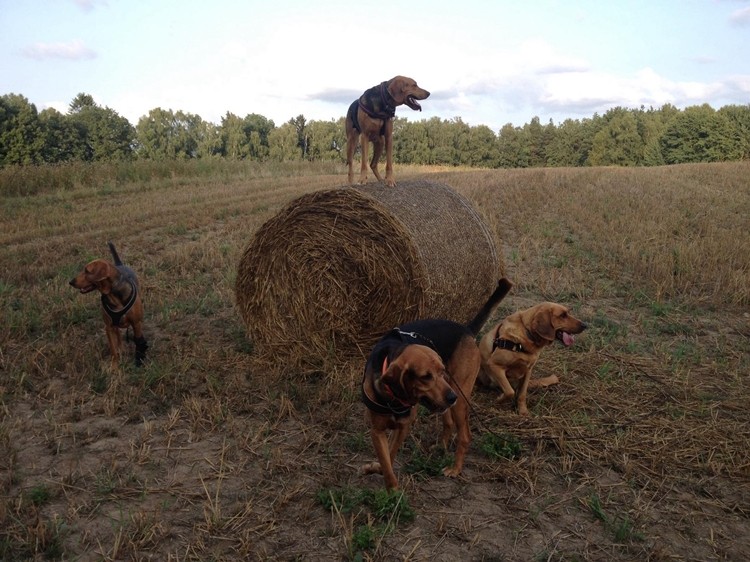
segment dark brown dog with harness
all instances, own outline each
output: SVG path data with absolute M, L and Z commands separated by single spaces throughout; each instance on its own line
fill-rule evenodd
M 143 333 L 144 310 L 137 277 L 134 271 L 123 264 L 113 244 L 107 242 L 114 260 L 114 265 L 104 260 L 99 259 L 89 262 L 80 273 L 70 281 L 70 285 L 78 289 L 82 295 L 97 289 L 101 294 L 101 302 L 106 334 L 111 355 L 111 362 L 113 369 L 119 361 L 122 342 L 121 329 L 132 327 L 136 349 L 135 356 L 135 366 L 142 366 L 148 345 Z
M 347 113 L 345 126 L 347 142 L 348 183 L 354 185 L 353 158 L 358 142 L 361 146 L 361 163 L 359 183 L 366 184 L 367 177 L 368 141 L 373 143 L 373 154 L 370 167 L 378 181 L 384 181 L 378 170 L 378 163 L 385 147 L 386 154 L 386 174 L 385 183 L 391 187 L 395 186 L 393 175 L 393 151 L 392 147 L 393 121 L 397 106 L 405 104 L 414 110 L 421 111 L 421 107 L 417 100 L 423 100 L 430 96 L 430 92 L 419 87 L 414 79 L 402 76 L 397 76 L 365 91 L 360 98 L 351 104 Z
M 481 358 L 475 339 L 477 334 L 493 310 L 513 286 L 507 279 L 501 279 L 497 288 L 473 320 L 466 325 L 443 319 L 417 320 L 393 329 L 380 339 L 371 352 L 365 366 L 362 388 L 362 399 L 366 407 L 366 415 L 378 461 L 364 466 L 364 473 L 382 473 L 387 489 L 396 489 L 398 484 L 393 467 L 394 457 L 407 436 L 417 413 L 417 404 L 422 403 L 430 412 L 443 412 L 442 444 L 446 449 L 455 429 L 458 436 L 454 464 L 444 469 L 444 475 L 455 478 L 461 471 L 471 439 L 468 419 L 469 407 L 468 402 L 480 368 Z

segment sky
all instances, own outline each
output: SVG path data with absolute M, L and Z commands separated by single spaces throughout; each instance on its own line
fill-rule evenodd
M 410 76 L 431 93 L 419 113 L 401 105 L 396 115 L 411 120 L 460 118 L 471 126 L 486 125 L 496 132 L 508 122 L 519 127 L 537 117 L 543 123 L 588 118 L 614 107 L 657 108 L 668 103 L 680 108 L 707 103 L 716 109 L 728 104 L 750 104 L 750 0 L 382 0 L 363 2 L 356 0 L 0 0 L 0 94 L 22 94 L 40 111 L 51 106 L 64 113 L 78 93 L 90 94 L 98 105 L 112 109 L 135 125 L 154 108 L 192 113 L 218 125 L 228 112 L 241 117 L 258 113 L 280 125 L 301 114 L 308 120 L 336 120 L 345 115 L 349 104 L 365 90 L 397 75 Z

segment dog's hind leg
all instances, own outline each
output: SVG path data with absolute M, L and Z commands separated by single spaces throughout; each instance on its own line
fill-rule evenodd
M 369 142 L 368 136 L 364 132 L 360 136 L 360 143 L 361 159 L 360 174 L 359 183 L 363 185 L 367 183 L 367 165 Z
M 383 179 L 379 172 L 378 167 L 379 162 L 383 152 L 385 141 L 383 136 L 379 136 L 373 143 L 373 155 L 370 164 L 370 168 L 378 181 L 382 182 Z M 364 155 L 363 157 L 363 163 L 364 161 Z
M 143 334 L 142 324 L 138 322 L 133 325 L 133 336 L 136 349 L 135 354 L 135 363 L 136 367 L 142 367 L 146 356 L 146 352 L 149 346 Z
M 142 367 L 146 356 L 146 352 L 149 346 L 144 336 L 139 338 L 135 338 L 135 344 L 136 348 L 135 357 L 135 363 L 136 367 Z
M 347 155 L 348 177 L 348 185 L 354 185 L 354 156 L 357 145 L 358 133 L 352 128 L 347 127 Z
M 388 119 L 385 124 L 385 136 L 383 137 L 385 142 L 386 158 L 386 176 L 385 181 L 387 186 L 391 187 L 395 187 L 396 182 L 393 176 L 393 119 Z

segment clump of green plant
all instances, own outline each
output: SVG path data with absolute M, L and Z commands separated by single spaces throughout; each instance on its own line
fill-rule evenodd
M 602 505 L 599 495 L 594 493 L 589 498 L 587 504 L 589 509 L 596 519 L 600 520 L 613 535 L 616 541 L 620 543 L 626 541 L 630 541 L 634 540 L 641 541 L 644 539 L 643 535 L 634 529 L 634 525 L 627 516 L 616 516 L 613 518 L 607 515 Z
M 415 449 L 410 459 L 405 464 L 403 468 L 404 472 L 424 478 L 438 476 L 442 473 L 444 468 L 453 464 L 453 455 L 450 454 L 441 447 L 437 447 L 427 455 L 419 449 Z
M 390 491 L 383 489 L 371 490 L 347 487 L 343 488 L 325 488 L 317 491 L 317 500 L 328 510 L 336 509 L 342 513 L 350 513 L 357 509 L 368 509 L 375 518 L 381 521 L 391 521 L 395 524 L 402 522 L 411 522 L 414 517 L 414 511 L 409 505 L 406 496 L 400 491 Z
M 511 460 L 517 458 L 522 449 L 520 441 L 515 437 L 509 434 L 487 433 L 482 435 L 478 442 L 479 449 L 487 456 L 492 459 L 498 459 L 502 458 Z
M 344 445 L 349 452 L 358 453 L 368 451 L 371 449 L 371 443 L 368 435 L 363 432 L 355 432 L 357 433 L 347 434 L 344 438 Z
M 41 484 L 34 487 L 27 491 L 26 495 L 30 502 L 36 506 L 40 506 L 45 504 L 52 498 L 52 494 L 48 487 L 43 484 Z
M 319 490 L 316 495 L 317 499 L 326 509 L 339 513 L 354 513 L 354 521 L 350 544 L 350 555 L 352 559 L 362 559 L 361 552 L 373 549 L 379 539 L 390 533 L 401 523 L 408 523 L 414 520 L 415 514 L 403 492 L 382 489 L 370 490 L 347 487 L 343 488 L 327 488 Z

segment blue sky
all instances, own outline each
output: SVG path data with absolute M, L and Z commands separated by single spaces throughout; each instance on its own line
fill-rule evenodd
M 516 0 L 308 1 L 290 0 L 0 0 L 0 94 L 24 94 L 40 110 L 52 106 L 64 112 L 79 91 L 92 95 L 98 104 L 110 107 L 134 124 L 154 107 L 186 111 L 218 124 L 228 111 L 241 117 L 256 112 L 280 124 L 302 113 L 308 120 L 338 119 L 362 91 L 398 74 L 411 76 L 432 93 L 419 114 L 401 106 L 396 115 L 410 119 L 460 117 L 471 125 L 487 125 L 497 132 L 506 122 L 519 126 L 537 116 L 543 122 L 586 118 L 615 106 L 634 108 L 673 104 L 680 108 L 709 102 L 714 107 L 750 103 L 750 0 Z

